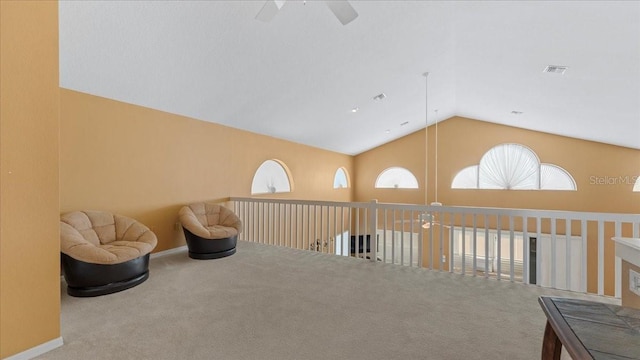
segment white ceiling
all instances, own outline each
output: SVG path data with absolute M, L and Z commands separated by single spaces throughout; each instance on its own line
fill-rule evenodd
M 288 1 L 269 24 L 254 19 L 264 1 L 64 1 L 60 1 L 60 83 L 62 87 L 349 154 L 359 153 L 424 127 L 426 99 L 429 124 L 455 115 L 640 149 L 640 1 L 539 1 L 350 1 L 360 17 L 343 27 L 322 1 Z M 548 65 L 570 66 L 564 75 L 541 72 Z M 371 99 L 384 91 L 388 98 L 379 103 Z M 426 86 L 423 72 L 429 72 L 427 95 Z

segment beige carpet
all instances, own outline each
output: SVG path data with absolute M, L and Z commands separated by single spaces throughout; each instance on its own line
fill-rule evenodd
M 151 259 L 151 276 L 145 283 L 124 292 L 93 298 L 71 298 L 63 290 L 61 323 L 64 346 L 42 355 L 38 359 L 382 359 L 539 359 L 545 318 L 537 302 L 537 296 L 546 295 L 587 298 L 587 296 L 501 281 L 467 277 L 265 245 L 240 242 L 236 255 L 218 260 L 191 260 L 184 252 Z M 605 303 L 612 299 L 593 297 Z

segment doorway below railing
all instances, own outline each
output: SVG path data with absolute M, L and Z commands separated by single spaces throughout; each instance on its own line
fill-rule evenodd
M 349 256 L 405 266 L 419 267 L 471 276 L 479 276 L 593 294 L 620 297 L 620 260 L 614 256 L 612 236 L 640 237 L 640 215 L 519 209 L 435 206 L 365 202 L 341 202 L 242 198 L 231 197 L 231 206 L 244 224 L 239 240 L 255 242 L 344 256 Z

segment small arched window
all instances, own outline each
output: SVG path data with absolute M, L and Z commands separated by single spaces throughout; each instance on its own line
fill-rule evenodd
M 290 173 L 285 164 L 281 161 L 273 158 L 262 163 L 255 173 L 253 179 L 251 189 L 251 194 L 284 193 L 292 191 L 292 183 Z
M 565 169 L 553 164 L 540 164 L 540 190 L 576 190 L 577 186 L 573 178 Z
M 455 176 L 451 187 L 454 189 L 478 189 L 478 165 L 472 165 L 474 166 L 469 166 L 463 169 Z
M 339 167 L 341 168 L 338 168 L 334 176 L 333 188 L 335 189 L 344 188 L 348 188 L 349 186 L 349 180 L 347 172 L 345 168 L 343 167 Z
M 375 188 L 390 188 L 413 189 L 417 189 L 419 188 L 417 179 L 410 171 L 405 168 L 399 167 L 390 167 L 381 172 L 378 176 L 375 183 Z

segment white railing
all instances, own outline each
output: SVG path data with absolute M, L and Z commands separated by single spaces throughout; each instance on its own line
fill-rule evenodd
M 640 237 L 640 214 L 622 214 L 493 208 L 434 206 L 366 202 L 343 202 L 264 199 L 231 197 L 231 206 L 243 222 L 242 240 L 346 256 L 351 256 L 407 266 L 421 267 L 471 276 L 481 276 L 540 285 L 553 288 L 620 297 L 620 260 L 614 257 L 612 236 Z

